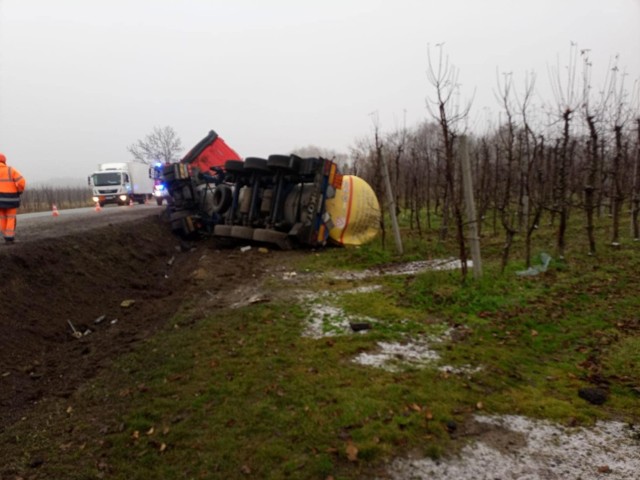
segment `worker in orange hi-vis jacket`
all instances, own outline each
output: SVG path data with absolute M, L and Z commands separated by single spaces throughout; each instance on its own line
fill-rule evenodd
M 26 182 L 24 178 L 18 170 L 12 167 L 6 165 L 6 158 L 4 154 L 0 153 L 0 226 L 5 242 L 9 244 L 13 243 L 15 238 L 16 220 L 17 209 L 20 205 L 20 196 L 25 188 Z

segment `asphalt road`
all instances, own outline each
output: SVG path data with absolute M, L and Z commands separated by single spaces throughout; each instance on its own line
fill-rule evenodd
M 145 217 L 161 214 L 167 208 L 164 206 L 136 204 L 132 206 L 107 205 L 97 212 L 94 207 L 64 210 L 59 210 L 59 216 L 54 216 L 52 212 L 42 212 L 23 214 L 17 214 L 16 242 L 26 243 L 75 234 L 87 231 L 103 226 L 130 221 Z

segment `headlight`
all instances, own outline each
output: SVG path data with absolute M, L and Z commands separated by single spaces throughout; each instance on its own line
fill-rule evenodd
M 93 198 L 92 196 L 92 200 L 95 204 L 95 202 L 99 202 L 99 197 L 94 196 Z
M 127 195 L 120 195 L 119 198 L 122 201 L 126 201 L 128 197 Z

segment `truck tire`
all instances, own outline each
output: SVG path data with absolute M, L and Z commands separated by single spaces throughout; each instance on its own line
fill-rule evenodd
M 156 202 L 158 206 L 161 206 L 163 202 L 163 201 L 162 197 L 156 197 Z
M 245 159 L 244 166 L 244 170 L 263 172 L 270 172 L 266 159 L 255 157 L 249 157 Z
M 232 202 L 233 193 L 231 188 L 227 185 L 221 184 L 216 187 L 213 192 L 212 204 L 211 208 L 214 213 L 223 213 L 227 211 Z
M 295 164 L 293 157 L 286 155 L 270 155 L 267 160 L 267 164 L 271 169 L 289 171 L 293 171 Z
M 316 167 L 319 162 L 319 160 L 315 158 L 300 158 L 297 164 L 297 172 L 301 175 L 310 175 L 315 173 Z
M 225 163 L 225 167 L 224 167 L 227 172 L 234 173 L 242 173 L 244 170 L 244 162 L 239 160 L 227 160 Z

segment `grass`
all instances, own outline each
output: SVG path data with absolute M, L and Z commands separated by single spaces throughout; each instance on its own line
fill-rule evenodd
M 310 292 L 319 287 L 333 294 L 321 300 L 341 307 L 345 314 L 375 317 L 373 329 L 365 335 L 344 335 L 315 339 L 302 336 L 308 310 L 288 302 L 261 304 L 212 314 L 189 328 L 169 328 L 117 363 L 116 368 L 90 383 L 69 402 L 77 405 L 58 404 L 50 413 L 51 424 L 29 429 L 17 424 L 2 435 L 15 440 L 16 450 L 25 449 L 47 457 L 43 478 L 115 478 L 119 479 L 184 478 L 348 479 L 374 477 L 389 459 L 412 452 L 436 458 L 461 446 L 450 436 L 451 424 L 460 424 L 474 412 L 519 414 L 571 424 L 591 424 L 594 420 L 612 418 L 639 422 L 640 353 L 639 325 L 640 245 L 629 243 L 618 250 L 603 247 L 596 258 L 581 254 L 583 243 L 577 240 L 564 261 L 553 260 L 547 273 L 533 277 L 519 277 L 514 273 L 524 269 L 524 262 L 516 260 L 523 246 L 515 245 L 512 263 L 503 274 L 499 270 L 499 240 L 487 238 L 484 278 L 461 283 L 459 272 L 431 272 L 354 281 L 334 281 L 329 275 L 309 281 Z M 442 332 L 445 327 L 463 325 L 464 337 L 435 346 L 444 365 L 480 367 L 474 374 L 449 374 L 434 368 L 405 367 L 395 372 L 359 365 L 350 360 L 360 353 L 374 351 L 377 343 Z M 425 244 L 449 257 L 455 250 L 451 244 L 413 240 L 403 258 L 377 243 L 357 248 L 328 250 L 303 257 L 296 270 L 322 273 L 340 269 L 361 270 L 384 263 L 425 257 Z M 577 397 L 579 387 L 607 385 L 610 399 L 602 406 L 594 406 Z M 349 289 L 366 283 L 380 285 L 380 289 L 355 294 Z M 15 469 L 20 472 L 33 458 L 33 454 L 15 458 Z M 189 306 L 170 325 L 189 324 Z M 541 232 L 540 244 L 547 245 L 551 232 Z M 579 226 L 573 225 L 572 237 L 578 239 Z

